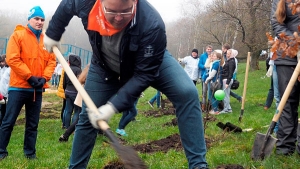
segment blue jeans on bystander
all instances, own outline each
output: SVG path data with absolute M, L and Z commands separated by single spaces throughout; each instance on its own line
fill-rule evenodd
M 7 147 L 10 140 L 11 134 L 16 121 L 19 114 L 24 104 L 25 106 L 25 118 L 26 122 L 25 129 L 24 144 L 24 148 L 23 146 L 25 156 L 34 156 L 36 152 L 36 148 L 35 148 L 37 137 L 37 130 L 38 126 L 41 107 L 42 97 L 42 92 L 36 92 L 24 91 L 18 91 L 12 90 L 14 91 L 9 91 L 9 100 L 7 103 L 7 111 L 3 119 L 2 124 L 0 128 L 0 158 L 4 156 L 8 155 Z
M 71 95 L 65 94 L 66 98 L 66 105 L 65 110 L 63 116 L 63 126 L 66 128 L 68 128 L 71 124 L 76 121 L 78 117 L 80 112 L 77 110 L 81 110 L 79 109 L 81 108 L 74 104 L 74 102 L 76 97 L 76 93 L 75 95 Z M 71 116 L 72 118 L 72 122 L 71 121 Z M 73 112 L 73 110 L 74 111 L 74 115 Z M 72 116 L 73 113 L 73 117 Z
M 132 121 L 135 116 L 136 118 L 137 112 L 136 104 L 137 106 L 138 99 L 137 99 L 134 104 L 134 105 L 131 109 L 124 111 L 119 123 L 119 127 L 117 128 L 121 129 L 125 129 L 125 127 L 126 127 L 128 123 Z
M 157 106 L 158 109 L 160 106 L 160 99 L 161 95 L 159 90 L 157 90 L 157 92 L 155 96 L 154 96 L 149 100 L 150 104 L 154 105 L 153 104 L 156 100 Z

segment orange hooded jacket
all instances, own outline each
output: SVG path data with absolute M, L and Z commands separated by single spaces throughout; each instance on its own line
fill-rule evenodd
M 50 80 L 54 71 L 56 64 L 56 59 L 54 53 L 50 54 L 46 49 L 43 42 L 44 35 L 41 34 L 38 42 L 36 35 L 32 32 L 28 26 L 25 27 L 21 25 L 17 25 L 15 29 L 8 42 L 7 50 L 6 59 L 7 64 L 11 67 L 10 82 L 9 86 L 17 88 L 32 88 L 30 84 L 26 81 L 32 76 L 43 77 L 48 81 Z M 47 83 L 43 87 L 44 89 L 49 87 Z

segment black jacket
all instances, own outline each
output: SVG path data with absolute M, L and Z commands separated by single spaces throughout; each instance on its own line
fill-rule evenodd
M 300 20 L 299 13 L 293 14 L 295 15 L 292 14 L 290 9 L 287 5 L 287 2 L 285 7 L 286 11 L 286 19 L 285 19 L 283 24 L 280 24 L 277 20 L 275 14 L 277 7 L 277 5 L 280 0 L 273 0 L 271 12 L 271 22 L 274 33 L 276 37 L 280 37 L 278 35 L 283 32 L 288 36 L 292 36 L 294 32 L 298 32 L 298 25 L 300 25 Z M 278 57 L 274 62 L 275 65 L 289 65 L 293 66 L 297 64 L 297 57 L 291 58 L 288 56 L 287 56 L 284 58 L 282 58 L 280 53 L 277 53 Z
M 82 71 L 81 68 L 81 60 L 79 56 L 75 55 L 70 55 L 69 58 L 69 64 L 71 69 L 76 77 L 78 77 Z M 63 87 L 65 91 L 65 94 L 74 95 L 78 94 L 77 93 L 77 91 L 73 84 L 66 73 L 65 71 L 64 76 L 63 83 Z
M 229 58 L 226 62 L 225 60 L 225 65 L 223 66 L 222 75 L 222 79 L 227 79 L 226 83 L 228 86 L 230 82 L 233 77 L 233 73 L 234 73 L 236 67 L 235 58 Z
M 106 69 L 106 72 L 100 77 L 108 80 L 117 76 L 120 77 L 120 82 L 124 84 L 115 97 L 113 97 L 110 101 L 115 107 L 119 111 L 130 108 L 139 96 L 141 92 L 145 90 L 158 75 L 158 70 L 161 63 L 162 62 L 166 47 L 166 41 L 165 26 L 162 19 L 157 11 L 145 0 L 139 0 L 137 4 L 137 11 L 134 19 L 128 25 L 122 38 L 120 46 L 120 75 L 116 75 L 113 71 L 109 70 L 103 61 L 100 50 L 101 48 L 101 36 L 98 32 L 87 30 L 88 16 L 96 0 L 62 0 L 52 19 L 46 32 L 47 36 L 55 40 L 60 40 L 63 33 L 71 18 L 75 15 L 82 19 L 82 22 L 88 34 L 93 51 L 92 64 L 96 64 Z

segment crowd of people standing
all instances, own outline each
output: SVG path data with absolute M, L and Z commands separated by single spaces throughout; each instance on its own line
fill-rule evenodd
M 201 82 L 201 99 L 202 97 L 201 104 L 202 111 L 207 112 L 214 115 L 226 113 L 231 113 L 232 111 L 230 104 L 230 96 L 235 97 L 241 103 L 242 97 L 238 95 L 231 90 L 231 85 L 236 78 L 238 61 L 236 57 L 238 54 L 237 50 L 231 48 L 229 44 L 225 43 L 222 47 L 222 51 L 221 49 L 213 50 L 213 45 L 207 45 L 204 53 L 199 56 L 197 49 L 193 49 L 191 55 L 183 58 L 178 58 L 179 63 L 183 65 L 186 72 L 195 85 L 196 85 L 199 78 Z M 222 89 L 225 93 L 225 98 L 220 102 L 223 102 L 223 106 L 222 110 L 219 110 L 219 101 L 214 96 L 215 89 L 211 89 L 210 83 L 216 82 L 220 80 Z

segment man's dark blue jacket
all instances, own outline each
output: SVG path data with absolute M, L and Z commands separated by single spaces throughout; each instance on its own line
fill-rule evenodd
M 100 77 L 109 81 L 112 78 L 120 77 L 120 82 L 124 84 L 115 97 L 112 97 L 111 102 L 119 112 L 131 108 L 134 102 L 139 96 L 141 92 L 145 90 L 158 75 L 158 70 L 161 63 L 162 62 L 166 47 L 166 40 L 165 27 L 162 19 L 157 11 L 145 0 L 138 0 L 136 15 L 128 25 L 122 38 L 120 46 L 120 74 L 117 74 L 107 68 L 101 55 L 101 36 L 98 32 L 87 30 L 88 20 L 89 13 L 96 1 L 94 0 L 62 0 L 52 19 L 46 32 L 46 35 L 52 39 L 59 41 L 66 27 L 73 16 L 77 16 L 82 19 L 83 25 L 88 34 L 90 43 L 93 51 L 92 64 L 97 64 L 107 71 Z

